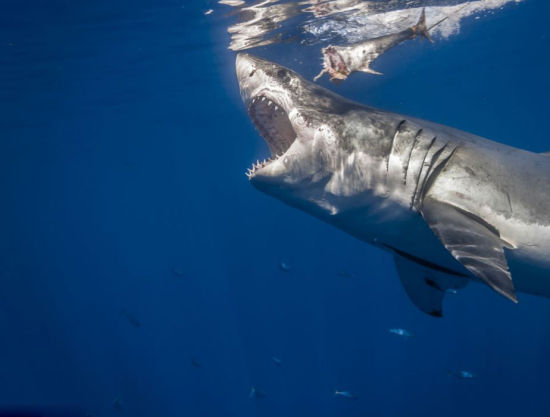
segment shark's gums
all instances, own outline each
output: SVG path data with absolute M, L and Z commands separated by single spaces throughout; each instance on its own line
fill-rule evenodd
M 254 124 L 269 146 L 272 157 L 248 170 L 249 180 L 256 188 L 341 229 L 346 232 L 393 254 L 400 278 L 407 293 L 415 305 L 432 316 L 441 317 L 443 296 L 465 286 L 471 280 L 482 282 L 508 299 L 517 302 L 516 290 L 550 297 L 550 157 L 514 148 L 445 126 L 365 106 L 345 99 L 305 79 L 293 71 L 268 61 L 245 54 L 238 54 L 236 64 L 237 75 L 242 96 Z

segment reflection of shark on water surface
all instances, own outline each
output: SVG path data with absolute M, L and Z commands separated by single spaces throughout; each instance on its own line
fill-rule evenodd
M 397 34 L 410 28 L 417 23 L 421 10 L 425 8 L 427 27 L 434 30 L 430 33 L 443 38 L 459 33 L 462 19 L 488 11 L 498 9 L 507 4 L 517 3 L 521 0 L 475 0 L 471 1 L 457 0 L 387 0 L 383 1 L 349 0 L 314 0 L 292 1 L 264 0 L 252 3 L 224 0 L 219 3 L 234 7 L 232 15 L 237 17 L 237 21 L 228 28 L 231 38 L 229 48 L 236 51 L 283 42 L 297 41 L 301 44 L 334 43 L 349 45 L 363 42 L 367 40 Z M 436 22 L 443 22 L 436 27 Z M 300 34 L 296 33 L 297 26 Z
M 364 106 L 345 99 L 305 79 L 287 68 L 246 54 L 238 54 L 236 65 L 239 85 L 251 119 L 267 143 L 272 155 L 271 159 L 254 165 L 247 175 L 256 188 L 393 254 L 401 281 L 412 302 L 423 311 L 433 316 L 442 316 L 442 300 L 447 291 L 464 287 L 471 280 L 480 281 L 516 303 L 516 290 L 550 297 L 550 157 L 514 148 L 445 126 Z

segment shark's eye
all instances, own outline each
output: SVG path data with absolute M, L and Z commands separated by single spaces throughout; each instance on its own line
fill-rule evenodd
M 288 72 L 284 69 L 279 69 L 277 73 L 277 76 L 281 78 L 283 78 L 287 77 Z
M 254 69 L 250 72 L 249 77 L 252 77 L 256 71 L 256 69 Z

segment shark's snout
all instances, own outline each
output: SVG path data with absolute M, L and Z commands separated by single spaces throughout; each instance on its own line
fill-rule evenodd
M 245 93 L 247 92 L 246 89 L 247 82 L 254 70 L 253 60 L 251 59 L 250 55 L 242 53 L 238 53 L 236 59 L 236 73 L 243 100 L 247 100 L 248 98 Z
M 238 53 L 236 59 L 236 73 L 242 98 L 243 97 L 244 102 L 249 101 L 255 90 L 261 86 L 263 79 L 256 73 L 258 69 L 262 69 L 262 63 L 264 66 L 267 61 L 261 59 L 245 53 Z
M 270 149 L 271 157 L 261 162 L 257 162 L 247 173 L 250 179 L 255 178 L 257 173 L 261 177 L 273 177 L 281 173 L 284 163 L 278 159 L 289 149 L 296 139 L 297 135 L 289 117 L 289 109 L 282 103 L 289 104 L 285 97 L 285 90 L 279 82 L 277 75 L 280 71 L 275 64 L 241 52 L 236 59 L 236 72 L 242 97 L 250 117 L 256 128 Z

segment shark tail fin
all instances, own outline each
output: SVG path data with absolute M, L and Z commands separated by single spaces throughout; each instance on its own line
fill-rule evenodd
M 413 30 L 416 35 L 421 36 L 427 39 L 428 41 L 433 42 L 433 41 L 429 33 L 429 30 L 433 28 L 433 26 L 429 28 L 427 27 L 426 22 L 425 12 L 425 8 L 423 8 L 419 19 L 417 23 L 417 24 L 412 27 Z

